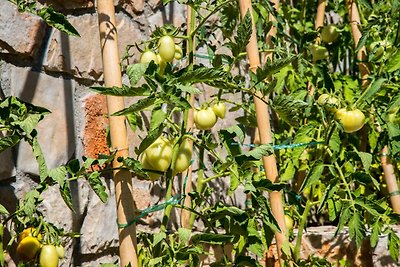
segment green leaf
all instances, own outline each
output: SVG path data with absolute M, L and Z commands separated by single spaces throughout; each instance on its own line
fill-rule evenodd
M 166 239 L 166 234 L 163 232 L 158 233 L 154 234 L 153 245 L 152 243 L 153 247 L 154 247 L 159 244 L 162 240 Z
M 149 95 L 149 89 L 146 85 L 139 87 L 131 87 L 126 85 L 122 85 L 122 87 L 116 87 L 118 86 L 110 87 L 100 87 L 96 86 L 90 87 L 91 90 L 103 95 L 122 96 L 145 96 Z
M 191 106 L 187 99 L 181 96 L 170 95 L 166 95 L 166 96 L 162 98 L 164 99 L 166 103 L 170 103 L 170 104 L 175 106 L 176 107 L 180 108 L 183 110 L 191 108 Z
M 397 235 L 393 230 L 394 229 L 390 229 L 390 231 L 388 235 L 388 246 L 390 253 L 391 256 L 393 260 L 398 261 L 400 248 L 400 239 Z
M 122 162 L 124 167 L 128 168 L 130 170 L 137 175 L 138 175 L 146 179 L 149 179 L 147 172 L 144 171 L 140 162 L 140 161 L 127 157 L 125 159 L 124 157 Z
M 127 66 L 126 72 L 129 78 L 131 86 L 135 86 L 137 83 L 143 76 L 144 75 L 149 64 L 146 64 L 139 63 L 135 64 L 132 64 Z
M 371 165 L 372 161 L 372 154 L 364 152 L 362 152 L 356 151 L 357 154 L 361 160 L 365 171 L 368 172 L 369 169 Z
M 215 80 L 219 80 L 224 79 L 222 78 L 226 76 L 226 72 L 225 72 L 221 69 L 210 68 L 204 67 L 198 67 L 192 70 L 189 69 L 178 78 L 177 77 L 178 82 L 182 83 L 183 84 L 192 84 L 206 82 L 210 81 L 211 82 Z
M 186 244 L 189 239 L 191 234 L 191 230 L 189 229 L 183 228 L 179 228 L 178 231 L 179 238 L 182 243 Z
M 40 181 L 43 182 L 48 176 L 48 170 L 43 153 L 36 137 L 32 139 L 32 140 L 30 143 L 32 147 L 32 150 L 38 164 L 39 169 Z
M 88 181 L 90 186 L 98 196 L 103 203 L 107 202 L 108 196 L 108 195 L 106 192 L 106 188 L 103 184 L 100 178 L 100 173 L 97 171 L 93 171 L 95 172 L 90 173 L 88 177 L 87 178 Z
M 333 130 L 331 137 L 330 135 L 329 144 L 328 142 L 329 148 L 333 151 L 331 152 L 338 153 L 340 150 L 341 140 L 339 132 L 339 130 L 336 126 L 334 132 Z
M 238 166 L 235 164 L 234 164 L 229 168 L 230 172 L 230 185 L 229 192 L 232 193 L 235 191 L 240 184 L 240 179 L 238 170 Z
M 0 153 L 1 153 L 7 149 L 12 147 L 14 146 L 20 141 L 21 137 L 17 135 L 10 135 L 12 136 L 8 136 L 0 138 Z
M 290 180 L 293 179 L 294 176 L 296 171 L 293 162 L 290 160 L 288 160 L 286 165 L 285 166 L 284 171 L 280 176 L 280 181 L 285 182 Z
M 0 203 L 0 214 L 3 215 L 8 215 L 9 213 L 7 209 L 2 205 Z M 1 239 L 0 241 L 1 243 Z
M 400 94 L 398 94 L 394 96 L 389 103 L 387 107 L 387 112 L 390 113 L 394 112 L 399 108 L 400 104 Z
M 196 244 L 199 243 L 218 244 L 222 245 L 222 244 L 226 243 L 230 243 L 233 241 L 234 237 L 234 235 L 217 234 L 211 233 L 202 233 L 198 234 L 195 234 L 192 238 L 192 243 Z
M 235 43 L 230 43 L 229 46 L 231 47 L 232 55 L 235 57 L 239 56 L 240 53 L 244 51 L 250 39 L 252 32 L 252 19 L 250 14 L 248 10 L 245 15 L 240 22 L 237 29 L 237 34 L 235 37 Z
M 361 217 L 359 213 L 357 212 L 355 212 L 351 218 L 348 224 L 349 228 L 349 234 L 351 239 L 355 239 L 355 241 L 358 249 L 360 247 L 362 242 L 366 235 L 365 234 L 365 230 L 363 222 Z
M 152 97 L 143 98 L 139 100 L 135 103 L 130 106 L 129 107 L 115 113 L 111 115 L 113 116 L 118 116 L 125 115 L 131 113 L 133 113 L 144 110 L 145 109 L 152 105 L 156 102 L 156 98 L 151 96 Z
M 278 114 L 280 118 L 292 126 L 298 126 L 299 124 L 300 118 L 304 112 L 304 108 L 308 107 L 308 103 L 302 100 L 297 99 L 292 95 L 286 95 L 282 94 L 274 98 L 271 104 L 271 108 L 273 108 Z
M 397 52 L 389 58 L 388 62 L 384 66 L 387 72 L 393 72 L 398 70 L 399 68 L 400 70 L 400 50 L 397 50 Z
M 200 94 L 201 92 L 201 90 L 193 86 L 187 85 L 178 84 L 177 87 L 177 88 L 183 92 L 185 92 L 191 94 Z
M 40 194 L 37 190 L 32 190 L 25 194 L 23 209 L 27 216 L 29 217 L 33 216 L 33 215 L 36 210 L 37 205 L 42 201 Z
M 385 78 L 380 78 L 376 80 L 366 89 L 361 98 L 356 101 L 360 103 L 365 103 L 370 101 L 375 94 L 380 90 L 383 84 L 386 80 Z
M 159 127 L 164 122 L 167 117 L 167 114 L 163 111 L 161 106 L 156 106 L 158 107 L 154 107 L 151 115 L 150 126 L 150 131 L 151 131 Z
M 272 146 L 269 144 L 264 144 L 258 146 L 244 154 L 237 156 L 235 159 L 238 163 L 240 165 L 244 163 L 246 161 L 252 161 L 261 159 L 264 156 L 272 155 L 274 151 Z
M 71 211 L 74 211 L 73 207 L 72 196 L 69 185 L 68 183 L 64 183 L 63 185 L 60 185 L 59 190 L 62 197 L 64 201 L 68 207 Z
M 270 78 L 273 74 L 277 73 L 284 68 L 293 61 L 296 57 L 291 55 L 288 56 L 288 57 L 271 61 L 267 61 L 267 62 L 263 67 L 257 68 L 255 76 L 251 74 L 251 77 L 255 85 L 258 82 L 264 81 L 265 79 Z
M 61 31 L 73 36 L 80 36 L 78 32 L 68 21 L 64 15 L 60 13 L 55 11 L 52 7 L 45 7 L 47 8 L 43 8 L 37 12 L 37 16 L 38 15 L 49 25 Z
M 301 194 L 305 188 L 309 188 L 316 183 L 317 183 L 320 178 L 321 177 L 325 167 L 324 163 L 316 162 L 310 172 L 307 176 L 303 182 L 299 191 Z
M 148 147 L 161 135 L 163 131 L 163 127 L 159 127 L 152 130 L 151 130 L 143 140 L 139 146 L 139 148 L 135 149 L 136 154 L 139 155 Z
M 59 166 L 59 167 L 52 169 L 48 171 L 48 176 L 58 183 L 61 186 L 59 187 L 63 187 L 67 173 L 67 170 L 65 166 Z
M 274 191 L 279 191 L 283 190 L 286 186 L 286 183 L 272 183 L 270 180 L 266 179 L 260 179 L 262 180 L 254 181 L 253 182 L 253 186 L 259 190 Z
M 363 46 L 365 46 L 367 39 L 368 41 L 369 34 L 369 30 L 364 30 L 360 39 L 358 43 L 356 48 L 355 53 L 359 53 L 358 52 Z
M 378 243 L 379 239 L 379 235 L 381 234 L 381 230 L 382 226 L 381 222 L 378 220 L 376 220 L 372 225 L 371 229 L 370 242 L 372 248 L 375 248 Z

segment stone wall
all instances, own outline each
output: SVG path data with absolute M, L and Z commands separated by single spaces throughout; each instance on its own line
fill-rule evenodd
M 101 84 L 103 78 L 99 39 L 97 15 L 92 1 L 82 0 L 67 1 L 59 0 L 51 0 L 53 6 L 68 14 L 68 19 L 77 29 L 82 37 L 71 37 L 49 27 L 38 17 L 25 13 L 18 13 L 15 7 L 7 1 L 0 1 L 0 90 L 6 96 L 13 95 L 33 104 L 45 107 L 52 112 L 38 126 L 39 140 L 49 168 L 53 168 L 66 163 L 71 159 L 86 156 L 95 157 L 100 153 L 107 153 L 106 134 L 107 121 L 105 97 L 91 92 L 87 87 Z M 85 181 L 71 182 L 75 213 L 70 211 L 62 200 L 57 188 L 53 187 L 44 193 L 45 200 L 41 207 L 48 220 L 68 231 L 79 232 L 81 237 L 66 242 L 67 257 L 62 261 L 61 266 L 98 266 L 102 263 L 110 263 L 117 260 L 118 247 L 116 217 L 112 179 L 104 178 L 110 198 L 106 204 L 102 203 Z M 185 22 L 185 9 L 174 2 L 163 8 L 160 0 L 140 1 L 125 1 L 115 2 L 120 54 L 124 53 L 126 46 L 148 38 L 154 26 L 169 23 L 179 26 Z M 38 174 L 38 168 L 29 146 L 23 142 L 19 145 L 0 154 L 0 203 L 13 210 L 18 199 L 35 186 Z M 162 201 L 165 193 L 162 182 L 151 183 L 134 179 L 134 192 L 138 209 L 143 209 Z M 159 225 L 162 211 L 151 214 L 139 223 L 139 230 L 150 230 Z M 245 202 L 244 193 L 240 193 L 230 197 L 232 202 L 239 207 Z M 384 245 L 373 261 L 378 262 L 389 257 Z M 131 152 L 138 143 L 138 136 L 130 133 L 129 138 Z M 216 191 L 223 195 L 228 185 L 224 183 L 215 183 Z M 316 237 L 307 239 L 314 248 L 321 242 Z M 229 117 L 216 128 L 233 123 Z M 138 60 L 138 52 L 133 55 L 132 63 Z M 333 239 L 331 232 L 330 242 L 343 242 L 338 239 Z M 383 263 L 379 266 L 397 266 L 392 261 L 389 265 Z M 178 180 L 175 188 L 179 188 Z M 207 98 L 208 92 L 202 97 Z

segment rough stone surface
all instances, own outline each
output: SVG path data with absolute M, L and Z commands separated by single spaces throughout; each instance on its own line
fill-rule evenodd
M 83 142 L 85 154 L 89 157 L 95 158 L 100 154 L 109 154 L 109 150 L 107 145 L 106 136 L 106 129 L 108 125 L 108 120 L 106 117 L 107 112 L 106 101 L 106 97 L 102 95 L 90 95 L 84 100 L 85 122 L 83 137 Z M 94 147 L 93 144 L 97 144 Z
M 19 13 L 14 5 L 7 1 L 0 1 L 0 8 L 1 12 L 0 21 L 0 52 L 4 52 L 14 54 L 21 54 L 25 56 L 33 56 L 40 46 L 45 33 L 45 23 L 39 17 L 26 13 Z
M 71 37 L 58 31 L 53 31 L 49 43 L 44 66 L 47 71 L 64 72 L 69 73 L 79 78 L 94 80 L 102 80 L 102 66 L 100 45 L 99 40 L 98 20 L 96 14 L 85 14 L 81 16 L 68 16 L 70 22 L 80 33 L 81 37 Z M 120 54 L 122 58 L 126 45 L 131 44 L 146 38 L 140 31 L 134 22 L 125 15 L 121 14 L 116 14 L 116 28 L 118 32 L 118 41 Z
M 51 111 L 37 126 L 39 143 L 44 154 L 48 168 L 54 168 L 66 163 L 72 157 L 75 148 L 74 137 L 73 113 L 71 96 L 73 88 L 72 80 L 57 78 L 40 73 L 21 68 L 14 68 L 11 73 L 11 85 L 12 95 L 19 97 L 23 100 L 39 106 L 44 107 Z M 38 167 L 33 155 L 30 147 L 26 142 L 22 141 L 17 148 L 17 157 L 16 161 L 18 170 L 27 173 L 38 175 Z

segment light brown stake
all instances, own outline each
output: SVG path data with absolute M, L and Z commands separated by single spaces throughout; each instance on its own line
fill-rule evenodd
M 114 86 L 121 87 L 122 83 L 116 26 L 115 21 L 115 13 L 113 0 L 97 0 L 97 6 L 98 18 L 99 22 L 100 40 L 104 73 L 104 78 L 105 86 L 109 87 Z M 133 220 L 135 207 L 133 196 L 132 183 L 132 178 L 130 172 L 125 170 L 114 170 L 115 193 L 117 212 L 117 220 L 119 224 L 125 224 Z M 125 116 L 112 116 L 110 115 L 124 108 L 123 97 L 107 96 L 107 106 L 108 110 L 110 127 L 111 147 L 116 150 L 116 157 L 128 157 L 128 147 L 125 120 Z M 120 266 L 126 266 L 130 263 L 132 267 L 138 267 L 136 248 L 136 226 L 133 224 L 125 228 L 119 228 L 119 244 Z M 116 159 L 113 163 L 114 168 L 120 168 L 121 164 Z
M 183 182 L 182 186 L 182 190 L 186 195 L 192 191 L 192 165 L 190 165 L 188 169 L 182 173 Z M 186 127 L 187 132 L 193 131 L 194 119 L 194 109 L 193 111 L 194 103 L 194 96 L 193 93 L 190 97 L 189 102 L 192 108 L 189 109 Z M 181 217 L 181 223 L 182 227 L 188 229 L 191 227 L 190 222 L 191 212 L 182 208 Z M 193 20 L 192 19 L 192 8 L 187 4 L 187 34 L 189 37 L 192 28 L 188 25 L 191 25 Z M 184 200 L 184 207 L 191 207 L 191 200 L 189 196 L 186 196 Z M 190 138 L 189 143 L 193 149 L 193 142 Z M 196 38 L 193 38 L 193 47 L 195 47 L 194 40 Z M 186 178 L 186 183 L 184 182 Z M 190 51 L 187 52 L 190 53 Z
M 279 261 L 281 266 L 283 265 L 282 252 L 283 243 L 287 241 L 286 234 L 286 227 L 284 217 L 282 194 L 280 191 L 269 192 L 270 197 L 272 212 L 281 230 L 282 231 L 275 234 L 277 245 Z M 265 144 L 272 143 L 273 141 L 270 124 L 270 116 L 268 110 L 268 105 L 260 99 L 264 96 L 259 92 L 253 99 L 255 104 L 258 129 L 261 144 Z M 260 65 L 260 57 L 258 51 L 256 31 L 253 19 L 252 28 L 252 34 L 246 49 L 249 61 L 251 71 L 255 72 Z M 263 157 L 263 164 L 266 174 L 266 178 L 275 183 L 279 181 L 276 159 L 274 155 L 272 155 Z M 251 0 L 240 0 L 240 11 L 243 18 L 248 11 L 252 15 L 252 9 Z M 268 100 L 268 95 L 265 99 Z
M 400 214 L 400 200 L 399 189 L 397 184 L 397 180 L 394 171 L 394 167 L 391 163 L 387 156 L 389 152 L 386 145 L 381 152 L 381 163 L 384 174 L 385 181 L 388 187 L 388 192 L 390 196 L 391 204 L 394 212 Z M 356 2 L 353 0 L 347 0 L 347 6 L 349 14 L 353 38 L 356 48 L 362 35 L 360 27 L 361 24 Z M 358 52 L 357 56 L 359 69 L 362 81 L 362 85 L 363 89 L 366 89 L 368 85 L 368 77 L 370 73 L 370 66 L 367 62 L 367 55 L 365 46 L 362 46 Z

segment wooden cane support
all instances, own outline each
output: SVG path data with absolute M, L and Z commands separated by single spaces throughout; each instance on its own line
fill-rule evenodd
M 119 57 L 117 33 L 116 29 L 114 4 L 112 0 L 97 0 L 97 6 L 98 18 L 99 22 L 100 40 L 104 73 L 104 78 L 105 86 L 110 87 L 114 86 L 121 87 L 122 81 Z M 135 207 L 133 196 L 132 179 L 130 172 L 125 170 L 115 170 L 113 174 L 114 176 L 116 205 L 117 211 L 117 222 L 120 224 L 126 224 L 133 220 Z M 128 157 L 128 149 L 127 136 L 124 116 L 110 116 L 114 113 L 123 109 L 124 107 L 123 97 L 107 96 L 107 105 L 109 117 L 111 144 L 112 149 L 116 150 L 116 157 Z M 119 244 L 120 266 L 126 266 L 130 263 L 132 267 L 138 267 L 136 248 L 136 225 L 132 224 L 126 227 L 118 229 L 119 235 Z M 113 168 L 117 168 L 121 166 L 120 162 L 114 159 Z
M 286 229 L 282 197 L 282 193 L 279 191 L 270 192 L 270 197 L 272 212 L 282 232 L 275 233 L 276 240 L 280 265 L 283 266 L 282 253 L 282 248 L 285 241 L 286 243 Z M 257 122 L 261 144 L 269 144 L 273 142 L 270 124 L 270 117 L 267 104 L 259 98 L 263 97 L 261 93 L 257 93 L 258 95 L 253 98 L 256 110 L 256 114 Z M 249 61 L 251 71 L 255 72 L 260 65 L 260 58 L 258 50 L 255 25 L 253 19 L 252 28 L 252 34 L 246 49 Z M 263 157 L 263 164 L 266 174 L 266 178 L 275 183 L 279 181 L 276 159 L 274 155 L 272 155 Z M 243 18 L 248 11 L 252 16 L 252 9 L 251 0 L 240 0 L 240 11 Z
M 400 199 L 399 190 L 396 177 L 394 171 L 394 167 L 388 159 L 388 155 L 389 151 L 386 145 L 381 151 L 381 163 L 384 174 L 384 178 L 387 185 L 391 203 L 394 212 L 400 214 Z M 347 4 L 350 20 L 352 33 L 354 42 L 356 48 L 358 45 L 358 43 L 362 35 L 360 28 L 360 19 L 358 11 L 356 2 L 352 0 L 348 0 Z M 367 62 L 367 55 L 365 45 L 359 49 L 357 56 L 358 65 L 362 81 L 362 85 L 363 89 L 366 89 L 368 85 L 368 77 L 370 73 L 370 66 Z
M 188 169 L 182 173 L 183 182 L 182 186 L 182 190 L 186 195 L 192 191 L 192 165 L 190 165 Z M 192 108 L 188 112 L 186 126 L 186 131 L 189 132 L 193 130 L 194 122 L 194 96 L 193 93 L 190 97 L 189 102 Z M 195 19 L 193 10 L 191 6 L 187 5 L 187 35 L 190 36 L 192 29 L 193 31 L 194 23 Z M 190 220 L 191 215 L 189 210 L 182 209 L 181 216 L 181 224 L 183 228 L 191 229 Z M 185 197 L 184 204 L 185 207 L 191 207 L 191 200 L 189 196 Z M 187 48 L 192 47 L 194 55 L 194 48 L 195 46 L 194 41 L 194 37 L 193 40 L 186 42 L 188 43 Z M 189 143 L 193 149 L 193 142 L 190 138 Z M 190 49 L 188 49 L 188 59 L 189 57 L 189 53 L 191 53 Z

